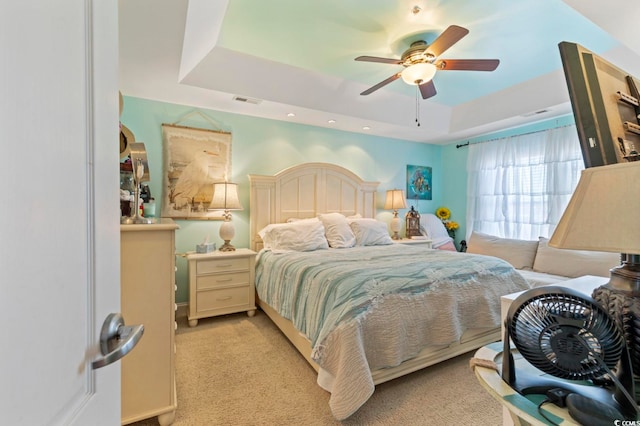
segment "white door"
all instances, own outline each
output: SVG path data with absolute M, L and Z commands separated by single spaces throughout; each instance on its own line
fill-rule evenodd
M 120 423 L 120 362 L 92 371 L 91 362 L 96 354 L 100 329 L 106 315 L 120 310 L 119 258 L 118 163 L 117 20 L 117 2 L 113 0 L 20 0 L 2 2 L 0 9 L 0 179 L 1 186 L 0 218 L 0 423 L 10 425 L 49 425 L 54 424 L 115 425 Z

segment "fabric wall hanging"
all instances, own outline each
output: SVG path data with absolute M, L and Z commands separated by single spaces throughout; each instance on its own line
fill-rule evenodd
M 222 213 L 218 211 L 209 211 L 208 207 L 211 202 L 214 182 L 227 181 L 231 176 L 231 133 L 227 132 L 189 127 L 172 124 L 162 124 L 164 158 L 162 216 L 177 219 L 223 220 Z

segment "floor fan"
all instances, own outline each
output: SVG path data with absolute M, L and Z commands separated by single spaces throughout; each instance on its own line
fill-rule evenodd
M 635 393 L 631 363 L 623 334 L 609 314 L 591 298 L 569 288 L 553 286 L 547 286 L 528 290 L 518 297 L 511 305 L 505 321 L 504 341 L 504 355 L 502 373 L 503 380 L 521 394 L 542 394 L 558 405 L 567 407 L 571 416 L 582 424 L 613 424 L 613 420 L 637 420 L 638 408 L 633 397 Z M 525 360 L 542 372 L 552 377 L 517 369 L 511 349 L 511 341 Z

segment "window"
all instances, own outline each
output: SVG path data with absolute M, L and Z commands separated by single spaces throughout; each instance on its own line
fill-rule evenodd
M 467 209 L 466 225 L 468 234 L 473 230 L 504 238 L 537 240 L 539 236 L 549 237 L 555 228 L 578 182 L 584 163 L 575 125 L 510 137 L 470 145 L 467 164 L 468 180 Z

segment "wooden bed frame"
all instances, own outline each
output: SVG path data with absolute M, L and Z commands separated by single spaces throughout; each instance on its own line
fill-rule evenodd
M 348 170 L 336 165 L 325 163 L 305 163 L 284 170 L 272 176 L 258 175 L 249 175 L 250 185 L 250 243 L 253 250 L 258 251 L 262 249 L 262 242 L 258 232 L 267 225 L 273 223 L 282 223 L 292 218 L 310 218 L 322 213 L 338 212 L 347 216 L 358 214 L 370 218 L 376 218 L 376 192 L 380 182 L 367 182 Z M 379 384 L 468 352 L 501 339 L 499 327 L 494 329 L 483 329 L 467 331 L 458 342 L 442 347 L 424 349 L 417 357 L 406 361 L 396 367 L 376 370 L 372 371 L 374 383 Z M 269 317 L 305 358 L 315 370 L 319 372 L 319 367 L 311 358 L 311 344 L 289 321 L 278 314 L 276 310 L 257 298 L 258 305 Z

